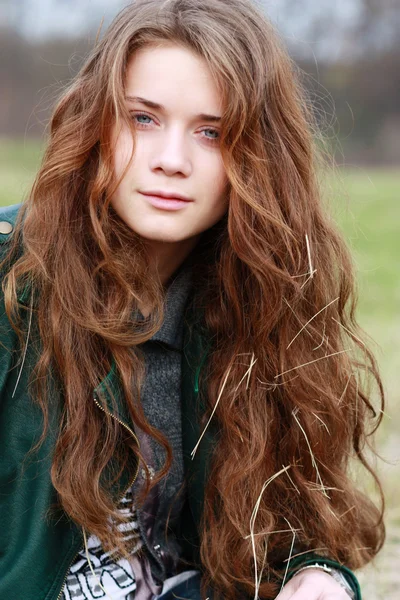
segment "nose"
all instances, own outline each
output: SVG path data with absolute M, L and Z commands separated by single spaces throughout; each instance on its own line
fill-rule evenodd
M 155 171 L 160 170 L 169 176 L 180 173 L 186 176 L 190 175 L 192 167 L 187 140 L 184 132 L 177 127 L 171 128 L 162 132 L 156 141 L 154 141 L 155 146 L 150 158 L 150 164 L 151 170 Z

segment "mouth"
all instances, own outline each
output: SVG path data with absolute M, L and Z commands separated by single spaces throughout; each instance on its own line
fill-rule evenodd
M 153 197 L 157 197 L 162 199 L 171 200 L 178 200 L 186 202 L 190 202 L 194 200 L 186 196 L 179 193 L 171 192 L 166 192 L 158 190 L 151 190 L 149 191 L 140 191 L 140 193 L 146 196 Z
M 138 192 L 143 195 L 150 205 L 157 209 L 167 211 L 173 211 L 181 209 L 188 206 L 193 202 L 192 200 L 173 195 L 167 197 L 158 193 Z

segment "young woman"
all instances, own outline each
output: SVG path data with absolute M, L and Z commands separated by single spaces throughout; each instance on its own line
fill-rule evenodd
M 166 598 L 276 598 L 283 600 L 339 600 L 362 597 L 353 571 L 373 558 L 383 543 L 382 513 L 352 483 L 346 471 L 354 456 L 374 475 L 363 452 L 370 419 L 376 417 L 362 373 L 372 374 L 384 398 L 375 359 L 361 339 L 354 317 L 355 285 L 348 250 L 321 204 L 315 124 L 292 62 L 262 12 L 248 0 L 137 0 L 118 15 L 59 102 L 52 117 L 47 151 L 28 199 L 20 206 L 2 209 L 0 228 L 2 285 L 0 330 L 1 458 L 0 597 L 32 600 Z

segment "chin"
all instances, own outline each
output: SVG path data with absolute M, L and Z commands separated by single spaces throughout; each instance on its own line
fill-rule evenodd
M 176 243 L 184 241 L 188 236 L 183 237 L 179 234 L 169 233 L 164 230 L 161 234 L 160 231 L 155 232 L 147 231 L 138 232 L 141 237 L 149 241 L 169 243 Z

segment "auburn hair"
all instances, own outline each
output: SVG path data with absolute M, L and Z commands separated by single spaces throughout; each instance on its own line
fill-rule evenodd
M 50 474 L 62 506 L 75 522 L 100 538 L 106 548 L 123 547 L 117 531 L 119 519 L 109 482 L 102 476 L 111 459 L 118 455 L 122 470 L 132 451 L 142 460 L 136 444 L 121 444 L 121 425 L 91 402 L 91 393 L 114 364 L 118 370 L 131 420 L 165 448 L 166 461 L 155 482 L 166 475 L 171 464 L 171 450 L 166 438 L 146 421 L 139 399 L 144 375 L 143 356 L 138 347 L 162 326 L 164 289 L 156 273 L 149 277 L 150 262 L 140 238 L 113 212 L 110 201 L 117 184 L 112 164 L 113 149 L 112 126 L 126 124 L 136 135 L 123 98 L 127 64 L 138 49 L 155 44 L 175 43 L 203 58 L 218 85 L 223 103 L 220 148 L 229 182 L 229 209 L 221 221 L 205 233 L 205 241 L 194 250 L 194 304 L 204 315 L 204 325 L 213 342 L 207 364 L 200 377 L 200 389 L 207 407 L 204 423 L 219 400 L 213 417 L 219 433 L 206 488 L 201 534 L 201 556 L 206 580 L 228 600 L 236 597 L 238 588 L 250 594 L 258 590 L 258 573 L 263 569 L 258 593 L 268 599 L 277 594 L 277 565 L 287 557 L 294 537 L 296 553 L 316 549 L 356 569 L 372 559 L 384 543 L 383 498 L 378 478 L 368 459 L 369 436 L 381 422 L 384 394 L 376 361 L 355 318 L 357 292 L 352 258 L 323 201 L 320 178 L 327 172 L 326 150 L 300 72 L 261 8 L 249 0 L 137 0 L 118 14 L 60 99 L 51 118 L 48 143 L 29 197 L 24 202 L 10 253 L 18 253 L 18 243 L 23 241 L 23 253 L 17 256 L 3 281 L 7 313 L 22 341 L 27 336 L 18 319 L 17 291 L 29 283 L 34 293 L 34 311 L 41 347 L 32 378 L 35 396 L 47 419 L 50 408 L 47 380 L 51 370 L 66 400 Z M 373 476 L 382 496 L 379 508 L 357 488 L 348 475 L 354 457 Z M 140 302 L 153 306 L 150 316 L 139 324 L 132 317 Z M 372 383 L 376 384 L 379 407 L 374 409 Z

